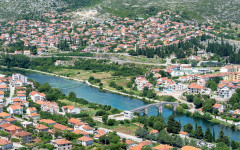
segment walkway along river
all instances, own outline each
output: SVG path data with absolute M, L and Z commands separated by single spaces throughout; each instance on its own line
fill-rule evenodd
M 76 93 L 77 97 L 86 99 L 87 101 L 105 105 L 109 105 L 115 108 L 122 110 L 131 110 L 133 109 L 147 104 L 142 101 L 137 99 L 133 99 L 119 95 L 106 92 L 106 93 L 101 92 L 97 89 L 89 86 L 85 83 L 53 76 L 37 73 L 28 73 L 30 74 L 26 74 L 29 78 L 39 82 L 42 83 L 47 82 L 53 87 L 59 88 L 59 89 L 63 91 L 63 93 L 67 95 L 68 93 L 72 91 Z M 208 121 L 202 119 L 196 118 L 188 117 L 184 115 L 176 115 L 175 119 L 180 121 L 183 127 L 186 123 L 191 123 L 194 127 L 196 123 L 200 125 L 201 125 L 204 131 L 209 127 L 211 130 L 215 130 L 216 137 L 217 139 L 220 131 L 220 130 L 224 130 L 225 135 L 229 136 L 231 140 L 233 140 L 240 141 L 240 131 L 236 130 L 232 130 L 231 128 L 223 126 L 223 125 L 211 123 Z M 168 109 L 164 108 L 162 114 L 165 119 L 166 120 L 172 113 L 172 111 Z M 157 115 L 158 111 L 156 107 L 151 107 L 148 112 L 148 115 Z

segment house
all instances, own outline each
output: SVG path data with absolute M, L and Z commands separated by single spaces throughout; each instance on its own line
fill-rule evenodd
M 27 115 L 34 113 L 38 112 L 36 111 L 38 110 L 34 107 L 30 107 L 26 109 L 26 114 L 29 114 Z
M 16 114 L 20 115 L 23 114 L 23 108 L 19 105 L 13 104 L 15 105 L 10 105 L 7 109 L 7 111 L 11 114 Z
M 69 141 L 65 139 L 60 139 L 56 140 L 53 142 L 54 148 L 56 150 L 71 150 L 72 148 L 72 142 Z
M 17 120 L 13 118 L 6 118 L 5 121 L 6 122 L 13 124 L 13 123 L 17 122 Z
M 181 138 L 185 138 L 188 137 L 188 133 L 183 131 L 180 131 L 179 134 Z
M 217 92 L 220 97 L 223 98 L 230 98 L 233 94 L 236 88 L 236 86 L 232 84 L 228 84 L 227 82 L 227 84 L 223 83 L 220 83 L 217 88 Z
M 68 127 L 57 123 L 53 126 L 53 128 L 63 131 L 68 129 Z
M 21 80 L 24 86 L 25 85 L 26 85 L 28 81 L 28 77 L 27 77 L 23 75 L 18 73 L 14 73 L 13 75 L 12 73 L 12 81 L 14 81 Z
M 31 143 L 32 141 L 32 133 L 24 131 L 20 131 L 22 132 L 18 132 L 13 136 L 20 139 L 21 139 L 23 143 Z
M 29 117 L 35 120 L 39 120 L 40 118 L 40 114 L 36 113 L 32 113 L 28 115 Z
M 20 103 L 23 101 L 19 98 L 13 98 L 12 101 L 13 104 Z
M 29 94 L 30 96 L 33 101 L 34 102 L 36 103 L 39 99 L 40 100 L 45 101 L 46 99 L 45 94 L 44 93 L 40 93 L 35 91 L 33 91 Z
M 218 105 L 217 103 L 212 106 L 213 112 L 216 108 L 219 112 L 224 112 L 224 111 L 226 107 L 225 105 L 219 104 Z
M 0 99 L 4 99 L 4 91 L 0 91 Z
M 234 66 L 228 65 L 223 67 L 220 69 L 220 71 L 221 73 L 226 72 L 234 72 Z
M 12 149 L 13 145 L 14 144 L 10 141 L 4 139 L 0 139 L 0 149 L 4 150 L 8 149 Z
M 89 137 L 85 136 L 83 136 L 81 137 L 76 140 L 80 141 L 78 142 L 85 146 L 89 146 L 93 144 L 93 139 Z
M 84 125 L 82 126 L 82 130 L 83 130 L 91 134 L 95 133 L 93 132 L 93 128 L 92 128 L 88 125 Z
M 50 114 L 59 113 L 59 107 L 57 103 L 55 102 L 45 101 L 47 102 L 44 102 L 41 106 L 41 111 L 46 111 L 52 113 Z
M 193 146 L 185 146 L 180 149 L 181 150 L 202 150 L 199 148 L 197 148 Z
M 11 118 L 11 115 L 5 112 L 1 112 L 0 115 L 0 117 L 4 119 L 9 118 Z
M 203 86 L 199 85 L 196 83 L 191 83 L 188 87 L 188 93 L 191 94 L 196 94 L 204 92 L 203 91 L 204 86 L 203 88 Z
M 11 125 L 5 128 L 4 127 L 4 131 L 11 134 L 12 136 L 14 134 L 22 131 L 22 128 L 12 124 Z
M 0 85 L 0 91 L 7 91 L 8 89 L 7 85 Z
M 148 133 L 150 134 L 154 134 L 156 135 L 160 132 L 158 130 L 153 130 Z
M 40 132 L 46 132 L 50 129 L 46 126 L 41 124 L 39 124 L 35 126 L 36 130 L 38 130 Z
M 72 106 L 63 106 L 62 109 L 63 112 L 73 114 L 79 114 L 81 110 L 80 108 Z
M 17 94 L 17 97 L 21 99 L 23 101 L 27 100 L 26 99 L 26 95 L 24 94 Z
M 25 100 L 26 101 L 22 101 L 22 103 L 27 109 L 29 106 L 29 102 Z
M 63 61 L 61 60 L 56 60 L 55 65 L 55 66 L 64 65 Z
M 68 124 L 74 125 L 80 122 L 81 122 L 81 120 L 73 118 L 72 118 L 68 120 Z
M 48 125 L 52 125 L 56 124 L 56 122 L 50 119 L 42 119 L 38 121 L 41 123 L 46 123 Z
M 173 147 L 169 145 L 165 145 L 161 144 L 159 145 L 154 147 L 153 150 L 170 150 L 174 148 L 175 147 Z
M 125 141 L 125 145 L 126 143 L 128 148 L 132 147 L 136 145 L 135 142 L 134 142 L 130 140 L 126 139 Z
M 87 132 L 82 130 L 77 129 L 77 130 L 72 131 L 72 133 L 78 134 L 82 134 L 81 135 L 89 137 L 91 135 Z

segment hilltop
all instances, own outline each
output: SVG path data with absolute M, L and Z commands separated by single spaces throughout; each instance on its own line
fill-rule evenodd
M 178 12 L 187 19 L 202 21 L 213 20 L 222 20 L 233 21 L 238 22 L 240 18 L 240 12 L 238 11 L 240 7 L 240 2 L 236 0 L 231 0 L 227 1 L 223 0 L 167 0 L 72 0 L 74 1 L 66 0 L 43 0 L 39 1 L 33 0 L 22 0 L 14 1 L 2 0 L 0 3 L 0 20 L 7 19 L 14 19 L 20 17 L 26 16 L 31 17 L 35 17 L 39 16 L 39 12 L 54 11 L 65 11 L 67 8 L 71 11 L 81 11 L 87 8 L 97 10 L 99 16 L 103 16 L 107 14 L 123 17 L 138 18 L 151 16 L 155 14 L 160 11 L 168 9 Z

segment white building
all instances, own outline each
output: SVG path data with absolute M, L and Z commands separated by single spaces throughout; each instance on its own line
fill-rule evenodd
M 78 142 L 84 146 L 89 146 L 93 144 L 93 139 L 89 137 L 85 136 L 83 136 L 81 137 L 76 140 L 80 141 Z
M 11 114 L 19 114 L 17 115 L 23 114 L 23 108 L 19 105 L 10 105 L 7 109 L 7 111 Z
M 62 109 L 63 112 L 73 114 L 79 114 L 81 111 L 81 109 L 77 107 L 71 106 L 63 106 Z
M 21 80 L 25 86 L 26 83 L 27 85 L 28 77 L 25 76 L 18 73 L 14 73 L 12 76 L 12 80 L 14 81 Z

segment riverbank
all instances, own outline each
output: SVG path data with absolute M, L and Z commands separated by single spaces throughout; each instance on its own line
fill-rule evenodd
M 76 81 L 83 83 L 87 83 L 85 84 L 89 86 L 89 87 L 93 87 L 99 89 L 100 89 L 99 93 L 100 91 L 101 93 L 101 88 L 99 86 L 93 85 L 87 81 L 83 80 L 81 80 L 73 78 L 60 75 L 52 73 L 45 72 L 36 70 L 27 69 L 21 68 L 21 70 L 23 70 L 31 72 L 35 72 L 41 74 L 45 74 L 53 77 L 57 77 L 65 79 L 71 81 L 69 80 Z M 117 91 L 115 92 L 110 92 L 113 90 L 105 90 L 105 88 L 102 90 L 104 90 L 108 93 L 113 93 L 117 95 L 121 95 L 127 97 L 133 98 L 133 97 L 131 94 L 129 97 L 129 94 L 123 93 Z M 224 124 L 224 121 L 219 120 L 219 122 L 214 122 L 212 123 L 221 124 L 225 126 L 230 127 L 229 124 L 227 126 L 225 122 Z M 141 101 L 146 102 L 153 102 L 157 100 L 149 101 L 144 101 L 144 99 L 140 99 Z M 140 107 L 138 106 L 134 106 L 132 109 L 134 108 Z M 107 105 L 111 103 L 107 102 L 107 103 L 104 104 Z M 128 109 L 120 109 L 123 110 L 128 110 Z M 20 68 L 16 68 L 14 69 L 19 69 L 20 71 Z M 191 116 L 191 118 L 196 118 L 192 116 Z M 121 105 L 124 105 L 125 104 L 122 104 L 122 101 L 121 104 Z M 128 105 L 126 102 L 125 105 L 126 105 Z M 133 105 L 135 104 L 133 103 L 132 103 Z M 159 102 L 158 100 L 157 102 Z M 130 110 L 131 110 L 130 108 L 129 111 Z M 203 120 L 205 120 L 204 118 Z M 207 119 L 206 121 L 208 121 Z M 211 122 L 210 120 L 209 122 Z
M 148 98 L 135 95 L 133 95 L 117 91 L 110 89 L 104 88 L 100 88 L 100 86 L 92 84 L 87 80 L 83 80 L 70 77 L 65 76 L 52 73 L 46 72 L 35 70 L 22 68 L 14 67 L 15 69 L 19 69 L 29 71 L 35 72 L 39 73 L 53 76 L 62 78 L 70 80 L 72 80 L 85 83 L 89 86 L 101 90 L 111 93 L 120 95 L 125 96 L 131 98 L 135 98 L 144 102 L 149 103 L 158 103 L 162 101 L 159 100 L 150 99 Z

